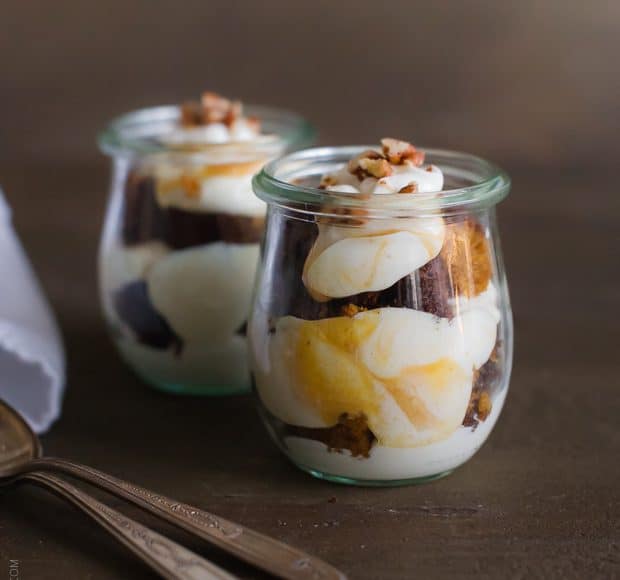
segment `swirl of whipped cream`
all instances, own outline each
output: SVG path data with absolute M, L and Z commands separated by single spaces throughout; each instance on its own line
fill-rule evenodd
M 496 343 L 499 314 L 496 288 L 490 283 L 488 289 L 477 297 L 461 303 L 459 316 L 450 319 L 411 309 L 387 307 L 358 313 L 352 317 L 337 317 L 310 321 L 288 316 L 279 319 L 273 334 L 265 341 L 262 337 L 253 343 L 264 345 L 254 353 L 258 394 L 269 411 L 286 423 L 311 427 L 326 427 L 336 424 L 341 413 L 364 414 L 380 445 L 391 447 L 414 447 L 445 439 L 461 425 L 471 394 L 474 374 L 489 358 Z M 251 325 L 251 335 L 260 330 Z
M 251 184 L 252 177 L 264 164 L 265 158 L 256 161 L 207 165 L 194 168 L 181 167 L 177 164 L 161 161 L 151 170 L 155 177 L 157 203 L 163 207 L 171 206 L 193 211 L 215 212 L 255 217 L 266 215 L 266 203 L 254 195 Z
M 444 242 L 445 229 L 442 218 L 370 219 L 344 216 L 339 221 L 336 217 L 331 223 L 318 223 L 319 234 L 307 257 L 304 267 L 303 280 L 310 294 L 317 300 L 322 301 L 354 295 L 359 293 L 386 289 L 403 277 L 418 269 L 438 255 Z M 443 185 L 443 174 L 437 166 L 423 164 L 423 154 L 408 143 L 391 139 L 382 139 L 382 152 L 368 151 L 351 160 L 347 166 L 323 177 L 321 187 L 328 191 L 374 195 L 397 193 L 413 195 L 418 192 L 424 193 L 441 192 Z
M 172 147 L 193 144 L 218 144 L 234 142 L 245 142 L 254 140 L 259 137 L 260 132 L 256 124 L 245 118 L 240 118 L 235 120 L 228 125 L 218 122 L 196 127 L 179 127 L 164 135 L 160 138 L 163 143 Z
M 209 344 L 232 336 L 243 324 L 249 311 L 253 281 L 259 252 L 258 244 L 233 244 L 222 241 L 171 252 L 160 259 L 147 271 L 146 278 L 149 297 L 157 311 L 163 315 L 170 325 L 185 341 Z

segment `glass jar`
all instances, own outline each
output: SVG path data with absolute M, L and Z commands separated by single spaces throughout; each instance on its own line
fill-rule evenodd
M 100 148 L 112 158 L 112 182 L 99 253 L 100 291 L 105 317 L 114 341 L 124 359 L 146 382 L 162 390 L 179 393 L 219 395 L 249 391 L 250 377 L 247 361 L 246 324 L 267 206 L 252 193 L 251 178 L 267 160 L 312 142 L 313 130 L 300 116 L 279 110 L 248 105 L 246 112 L 260 119 L 263 133 L 253 140 L 211 144 L 184 138 L 180 128 L 181 107 L 165 106 L 136 111 L 115 119 L 99 137 Z
M 426 159 L 444 172 L 444 190 L 438 193 L 370 195 L 331 192 L 316 188 L 322 175 L 335 171 L 368 146 L 308 149 L 270 163 L 253 179 L 254 191 L 268 203 L 267 224 L 249 328 L 251 368 L 259 407 L 266 426 L 280 449 L 299 467 L 317 477 L 343 483 L 366 485 L 392 485 L 421 482 L 444 476 L 469 459 L 484 442 L 498 418 L 506 396 L 511 369 L 513 342 L 512 318 L 494 207 L 508 193 L 510 182 L 505 172 L 475 156 L 439 150 L 426 150 Z

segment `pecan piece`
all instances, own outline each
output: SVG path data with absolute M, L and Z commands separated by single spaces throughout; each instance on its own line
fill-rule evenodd
M 405 141 L 389 138 L 383 138 L 381 141 L 383 154 L 392 164 L 399 165 L 405 163 L 405 161 L 410 161 L 416 166 L 420 166 L 424 161 L 424 153 L 418 150 L 411 144 Z
M 337 185 L 337 180 L 333 177 L 329 175 L 324 175 L 321 180 L 319 185 L 318 188 L 323 190 L 327 189 L 331 186 Z
M 359 163 L 361 159 L 375 159 L 377 160 L 385 158 L 380 153 L 374 150 L 367 150 L 348 161 L 348 171 L 353 174 L 354 174 L 358 171 L 360 167 Z
M 482 392 L 478 401 L 477 408 L 477 413 L 480 420 L 483 421 L 488 417 L 492 409 L 492 404 L 491 399 L 488 392 Z
M 238 118 L 242 115 L 242 105 L 240 101 L 231 101 L 213 92 L 206 91 L 202 94 L 200 105 L 202 109 L 201 120 L 196 124 L 223 123 L 229 126 Z
M 235 120 L 241 116 L 242 112 L 242 103 L 239 101 L 233 101 L 230 105 L 224 117 L 223 121 L 225 125 L 229 127 L 233 124 Z
M 401 188 L 401 189 L 397 192 L 402 194 L 409 193 L 415 193 L 417 190 L 417 184 L 416 182 L 412 182 Z
M 342 314 L 346 316 L 351 318 L 360 312 L 367 310 L 365 307 L 356 305 L 357 304 L 349 303 L 343 306 L 342 306 L 341 310 Z
M 195 102 L 187 102 L 182 104 L 181 109 L 181 125 L 188 127 L 197 126 L 203 124 L 203 110 L 199 103 Z
M 202 94 L 201 98 L 201 102 L 202 106 L 205 111 L 221 112 L 222 113 L 226 112 L 232 106 L 229 100 L 214 92 L 207 91 Z
M 372 159 L 364 158 L 359 160 L 359 166 L 362 171 L 370 177 L 374 177 L 378 179 L 389 176 L 394 172 L 388 160 L 383 158 L 379 159 Z

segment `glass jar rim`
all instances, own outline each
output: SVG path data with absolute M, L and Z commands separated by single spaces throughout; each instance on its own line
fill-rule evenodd
M 338 208 L 362 209 L 369 218 L 374 212 L 378 217 L 387 214 L 396 216 L 417 215 L 457 214 L 494 205 L 506 197 L 512 181 L 504 170 L 480 157 L 462 152 L 428 148 L 417 148 L 425 153 L 426 162 L 437 165 L 448 179 L 461 179 L 466 185 L 444 189 L 440 192 L 407 194 L 386 194 L 365 196 L 355 193 L 336 192 L 303 185 L 296 181 L 313 174 L 321 175 L 342 167 L 350 159 L 369 149 L 379 149 L 375 146 L 344 146 L 311 148 L 286 155 L 267 164 L 254 176 L 253 185 L 256 195 L 268 203 L 283 206 L 300 212 L 330 216 L 339 215 Z
M 259 118 L 264 132 L 259 138 L 249 141 L 233 141 L 225 143 L 199 143 L 195 147 L 175 148 L 156 138 L 179 128 L 178 122 L 181 117 L 181 107 L 177 105 L 166 105 L 144 108 L 128 112 L 113 119 L 98 135 L 97 140 L 100 150 L 105 154 L 116 157 L 127 157 L 162 154 L 180 156 L 186 161 L 205 162 L 211 161 L 214 154 L 220 156 L 228 151 L 232 154 L 245 151 L 247 152 L 271 154 L 278 151 L 298 149 L 310 145 L 315 137 L 315 128 L 301 116 L 296 113 L 282 109 L 250 104 L 243 107 L 247 116 Z

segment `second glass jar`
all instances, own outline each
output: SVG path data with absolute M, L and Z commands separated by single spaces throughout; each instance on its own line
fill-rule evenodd
M 265 217 L 265 203 L 253 196 L 251 178 L 268 160 L 312 142 L 313 130 L 302 118 L 288 112 L 261 107 L 247 107 L 248 114 L 261 120 L 264 135 L 249 142 L 205 143 L 178 140 L 181 107 L 167 106 L 133 112 L 113 121 L 99 139 L 102 150 L 112 157 L 112 181 L 99 255 L 100 289 L 104 313 L 116 346 L 127 363 L 146 381 L 159 389 L 177 393 L 223 395 L 249 391 L 250 379 L 247 361 L 246 324 Z
M 445 475 L 469 459 L 484 442 L 498 418 L 507 392 L 512 358 L 512 319 L 493 206 L 508 193 L 509 180 L 502 171 L 478 157 L 444 151 L 426 151 L 428 161 L 442 170 L 446 184 L 443 192 L 364 196 L 318 189 L 320 177 L 334 172 L 369 148 L 317 148 L 293 154 L 267 165 L 254 180 L 255 192 L 269 204 L 267 229 L 249 329 L 252 367 L 259 407 L 270 434 L 284 453 L 298 466 L 320 478 L 352 484 L 383 485 L 421 482 Z

